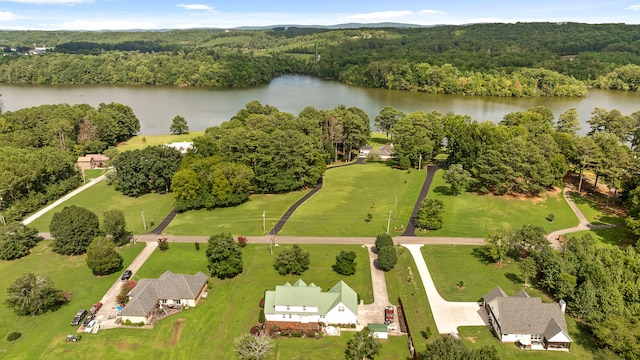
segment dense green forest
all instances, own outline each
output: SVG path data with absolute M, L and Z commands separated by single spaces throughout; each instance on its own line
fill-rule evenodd
M 0 117 L 0 182 L 0 209 L 7 220 L 18 220 L 25 214 L 36 210 L 49 201 L 55 200 L 81 183 L 82 179 L 75 165 L 78 156 L 88 153 L 101 152 L 120 141 L 126 140 L 139 131 L 140 127 L 139 121 L 129 106 L 115 103 L 106 104 L 102 103 L 96 109 L 87 104 L 75 105 L 47 105 L 3 113 Z
M 88 84 L 92 83 L 238 87 L 263 84 L 282 74 L 297 73 L 338 80 L 355 85 L 436 93 L 501 96 L 585 96 L 588 86 L 610 89 L 637 91 L 640 85 L 640 26 L 619 24 L 544 23 L 518 23 L 514 24 L 483 24 L 402 29 L 392 28 L 326 30 L 293 27 L 267 30 L 188 30 L 136 32 L 0 31 L 0 45 L 7 56 L 0 57 L 0 81 L 16 83 L 57 84 Z M 43 55 L 17 56 L 35 44 L 49 48 Z

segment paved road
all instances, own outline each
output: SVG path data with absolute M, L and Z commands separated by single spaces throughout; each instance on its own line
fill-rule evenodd
M 100 301 L 103 303 L 103 307 L 98 312 L 96 318 L 104 329 L 118 327 L 115 323 L 115 316 L 117 312 L 116 308 L 116 298 L 121 289 L 122 281 L 118 278 Z M 157 241 L 145 242 L 145 247 L 132 262 L 127 269 L 131 270 L 133 274 L 131 278 L 135 279 L 136 272 L 141 268 L 144 263 L 150 256 L 157 247 Z M 112 319 L 108 318 L 112 315 Z
M 72 191 L 62 197 L 51 204 L 41 209 L 37 212 L 30 216 L 24 219 L 22 222 L 25 225 L 27 225 L 34 221 L 46 213 L 67 200 L 90 187 L 103 180 L 106 179 L 106 173 L 96 178 L 92 179 L 87 183 Z
M 435 172 L 441 168 L 440 165 L 430 165 L 432 166 L 427 165 L 426 178 L 421 189 L 421 191 L 417 199 L 409 221 L 405 230 L 402 236 L 415 236 L 415 232 L 417 228 L 416 224 L 416 220 L 419 208 L 421 203 L 423 199 L 427 197 Z
M 411 253 L 415 262 L 431 307 L 434 319 L 439 333 L 443 334 L 458 333 L 457 328 L 461 326 L 485 326 L 484 312 L 478 303 L 474 302 L 449 302 L 443 299 L 438 292 L 428 270 L 423 256 L 420 250 L 422 244 L 403 244 Z

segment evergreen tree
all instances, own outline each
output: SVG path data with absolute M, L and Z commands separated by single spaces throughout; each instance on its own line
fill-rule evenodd
M 105 237 L 100 236 L 93 239 L 87 249 L 86 260 L 87 265 L 94 275 L 107 275 L 115 272 L 122 268 L 123 258 L 116 250 L 116 244 L 112 241 Z

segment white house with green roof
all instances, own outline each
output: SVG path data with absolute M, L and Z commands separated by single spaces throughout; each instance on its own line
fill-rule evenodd
M 308 285 L 300 279 L 293 284 L 287 282 L 283 285 L 278 285 L 274 291 L 267 290 L 265 294 L 264 311 L 266 321 L 297 323 L 356 324 L 358 311 L 358 294 L 344 282 L 340 281 L 326 292 L 322 292 L 321 288 L 312 283 Z

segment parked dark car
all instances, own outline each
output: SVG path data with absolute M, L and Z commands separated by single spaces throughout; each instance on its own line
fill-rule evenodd
M 125 270 L 121 277 L 121 278 L 122 281 L 126 281 L 130 279 L 132 275 L 132 271 L 130 270 Z
M 88 313 L 87 310 L 83 309 L 78 311 L 71 322 L 72 327 L 73 326 L 77 326 L 80 324 L 87 314 Z
M 86 317 L 83 323 L 83 326 L 87 326 L 87 325 L 90 321 L 94 320 L 96 316 L 94 314 L 90 314 L 90 315 Z
M 90 315 L 93 315 L 97 313 L 100 308 L 101 308 L 103 304 L 100 302 L 96 302 L 98 303 L 93 304 L 89 311 Z

